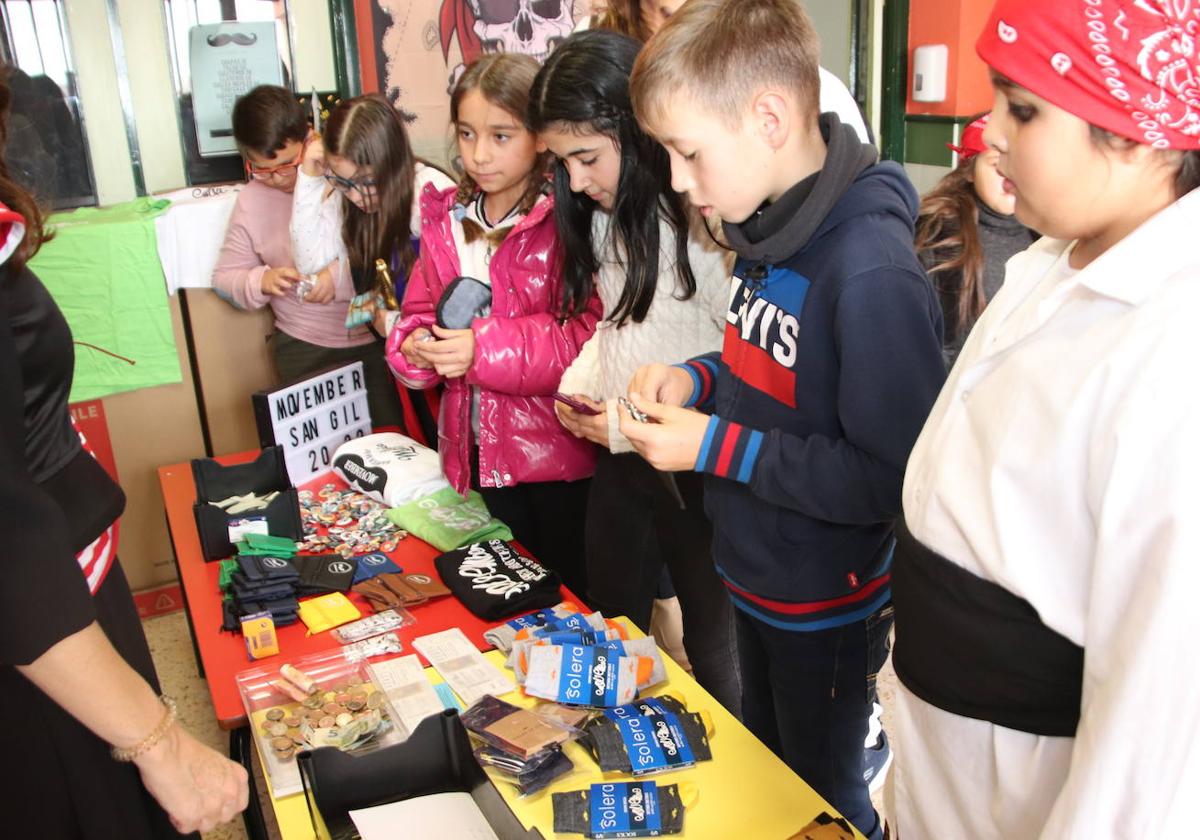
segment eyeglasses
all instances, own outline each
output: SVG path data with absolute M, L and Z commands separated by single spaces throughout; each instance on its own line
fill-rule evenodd
M 292 161 L 272 167 L 259 167 L 245 160 L 245 171 L 247 177 L 255 180 L 264 181 L 269 179 L 276 175 L 287 175 L 295 171 L 300 165 L 303 154 L 303 147 Z
M 369 176 L 354 180 L 341 177 L 327 170 L 323 175 L 325 180 L 340 192 L 348 195 L 352 192 L 357 191 L 365 198 L 371 194 L 376 185 L 376 181 Z

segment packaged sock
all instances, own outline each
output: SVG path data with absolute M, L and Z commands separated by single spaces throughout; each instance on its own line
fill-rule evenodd
M 504 623 L 485 632 L 484 638 L 496 648 L 506 653 L 511 650 L 513 641 L 519 630 L 541 626 L 552 620 L 564 619 L 570 615 L 578 612 L 578 608 L 571 604 L 564 602 L 548 609 L 536 611 L 510 619 Z
M 701 715 L 686 711 L 679 702 L 669 697 L 656 698 L 651 697 L 617 708 L 609 709 L 586 724 L 580 742 L 589 748 L 603 771 L 619 771 L 637 776 L 685 768 L 699 761 L 710 760 L 712 756 L 705 722 Z
M 474 754 L 481 765 L 492 767 L 497 773 L 499 779 L 515 786 L 521 796 L 528 796 L 541 791 L 557 779 L 573 770 L 574 766 L 570 759 L 557 747 L 550 748 L 538 753 L 526 760 L 519 759 L 504 751 L 490 746 L 482 746 L 475 750 Z
M 553 794 L 554 832 L 582 834 L 590 838 L 625 838 L 662 836 L 680 833 L 683 829 L 684 808 L 677 785 L 658 786 L 654 781 L 595 783 L 589 789 Z
M 543 718 L 533 709 L 520 708 L 490 695 L 485 695 L 459 716 L 465 727 L 486 743 L 515 757 L 525 760 L 551 747 L 555 747 L 569 740 L 577 733 L 555 721 Z
M 651 664 L 637 657 L 622 656 L 605 648 L 583 645 L 544 645 L 532 647 L 529 651 L 528 669 L 524 689 L 529 695 L 565 704 L 598 708 L 609 708 L 628 703 L 636 697 L 640 667 L 649 672 Z
M 494 621 L 534 609 L 552 606 L 560 601 L 561 582 L 557 574 L 522 554 L 510 543 L 502 540 L 492 540 L 441 554 L 435 561 L 438 573 L 454 595 L 477 617 Z
M 653 637 L 623 640 L 616 637 L 616 631 L 610 629 L 598 634 L 593 631 L 579 633 L 565 632 L 554 633 L 544 637 L 515 642 L 507 664 L 513 671 L 518 684 L 524 684 L 527 675 L 529 651 L 532 647 L 553 644 L 563 645 L 572 644 L 604 648 L 613 652 L 618 656 L 633 657 L 646 660 L 650 663 L 648 668 L 640 662 L 638 690 L 644 690 L 666 680 L 665 665 Z
M 624 629 L 619 623 L 606 619 L 598 612 L 586 614 L 576 612 L 561 619 L 550 620 L 539 626 L 525 628 L 518 630 L 513 639 L 518 640 L 543 637 L 556 633 L 575 631 L 583 632 L 592 631 L 598 633 L 605 630 L 615 630 L 617 634 L 616 638 L 626 638 L 626 633 Z

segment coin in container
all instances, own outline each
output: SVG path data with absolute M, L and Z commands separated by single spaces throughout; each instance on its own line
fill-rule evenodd
M 367 705 L 364 699 L 360 697 L 352 697 L 346 704 L 346 706 L 350 711 L 354 712 L 362 710 Z
M 270 725 L 269 730 L 272 736 L 278 737 L 286 735 L 288 727 L 283 722 L 275 722 Z
M 294 746 L 291 738 L 285 737 L 276 737 L 272 739 L 271 744 L 272 748 L 277 751 L 289 750 Z
M 301 721 L 299 717 L 295 715 L 291 715 L 283 719 L 283 721 L 287 726 L 292 727 L 298 727 Z
M 373 692 L 368 696 L 366 706 L 370 709 L 378 709 L 382 706 L 383 696 L 380 692 Z
M 352 714 L 345 712 L 336 716 L 336 724 L 339 726 L 345 726 L 353 721 L 354 718 Z
M 281 720 L 285 715 L 284 709 L 278 708 L 270 708 L 265 715 L 266 719 L 273 722 Z
M 338 715 L 342 710 L 341 706 L 333 702 L 329 702 L 322 707 L 322 711 L 329 715 Z
M 339 693 L 336 698 L 336 702 L 341 705 L 346 705 L 349 701 L 351 699 L 351 695 L 347 693 Z
M 322 703 L 322 696 L 319 694 L 313 694 L 308 697 L 302 702 L 303 706 L 309 709 L 318 709 Z
M 331 715 L 326 715 L 320 719 L 318 726 L 321 728 L 328 728 L 334 726 L 336 721 L 335 717 Z

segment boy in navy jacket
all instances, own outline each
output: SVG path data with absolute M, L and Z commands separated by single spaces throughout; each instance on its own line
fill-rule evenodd
M 705 471 L 706 508 L 714 524 L 714 559 L 736 607 L 745 724 L 870 839 L 883 833 L 862 772 L 875 675 L 887 656 L 893 521 L 900 512 L 904 463 L 943 382 L 940 305 L 912 247 L 918 197 L 899 165 L 876 162 L 876 152 L 833 114 L 818 114 L 818 42 L 806 14 L 796 0 L 690 0 L 641 53 L 630 84 L 639 121 L 669 149 L 674 184 L 705 216 L 718 215 L 737 255 L 723 351 L 678 366 L 650 365 L 636 372 L 629 396 L 655 422 L 640 424 L 624 411 L 620 428 L 654 467 L 667 470 Z

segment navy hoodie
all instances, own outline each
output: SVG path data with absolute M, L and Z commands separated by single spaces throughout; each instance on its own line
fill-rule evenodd
M 903 473 L 909 454 L 946 376 L 941 350 L 942 317 L 936 295 L 912 247 L 919 198 L 900 165 L 875 162 L 875 151 L 829 113 L 820 122 L 828 147 L 825 165 L 746 222 L 724 228 L 738 254 L 722 352 L 691 360 L 683 366 L 694 378 L 692 405 L 713 411 L 695 468 L 706 473 L 706 507 L 715 529 L 713 557 L 737 607 L 772 625 L 791 630 L 819 630 L 859 621 L 889 602 L 893 520 L 900 514 Z

